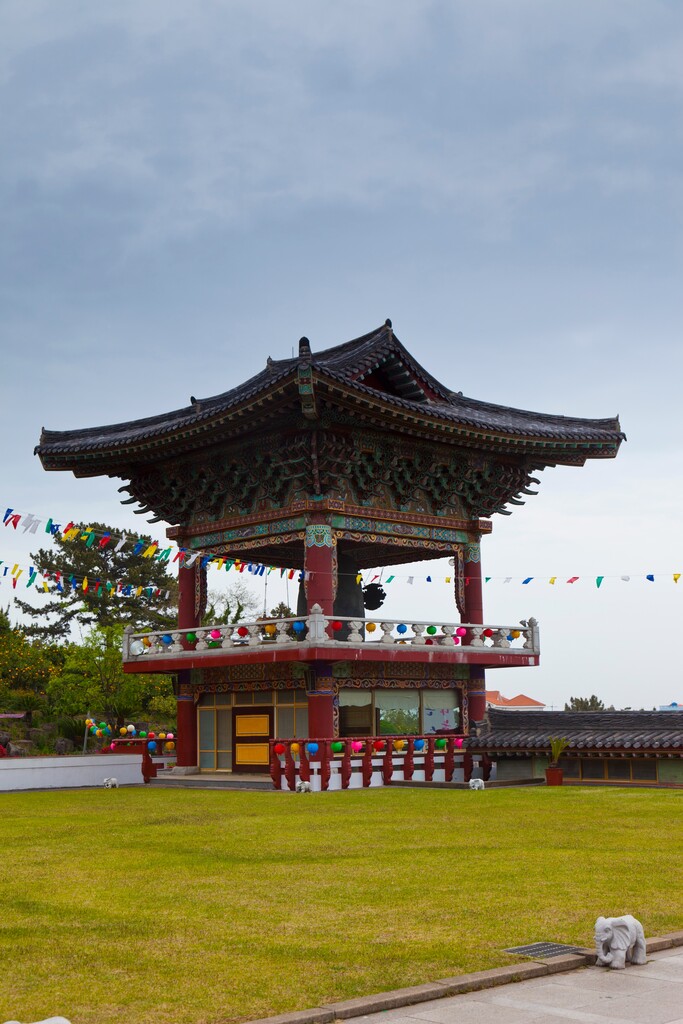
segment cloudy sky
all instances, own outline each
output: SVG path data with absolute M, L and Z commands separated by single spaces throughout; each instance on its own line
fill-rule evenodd
M 475 398 L 548 412 L 593 417 L 619 415 L 628 439 L 616 461 L 545 471 L 539 495 L 509 518 L 494 518 L 494 535 L 484 542 L 487 619 L 505 625 L 534 614 L 541 623 L 542 667 L 489 674 L 489 685 L 511 696 L 521 690 L 557 707 L 572 695 L 596 693 L 615 706 L 648 707 L 683 699 L 679 645 L 683 600 L 681 516 L 683 466 L 682 223 L 683 6 L 675 0 L 480 0 L 341 0 L 122 0 L 111 6 L 84 0 L 0 0 L 0 342 L 2 358 L 2 483 L 5 505 L 44 517 L 104 520 L 124 530 L 141 524 L 117 503 L 117 482 L 44 473 L 32 453 L 41 429 L 79 428 L 160 413 L 227 389 L 290 351 L 303 333 L 319 349 L 365 333 L 391 317 L 398 337 L 442 382 Z M 385 612 L 409 619 L 418 604 L 445 621 L 455 617 L 449 587 L 395 582 Z M 32 544 L 9 529 L 1 537 L 0 559 L 26 562 Z

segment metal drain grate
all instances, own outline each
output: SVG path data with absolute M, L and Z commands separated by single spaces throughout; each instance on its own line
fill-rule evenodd
M 550 942 L 538 942 L 533 944 L 517 947 L 510 948 L 503 951 L 535 958 L 548 958 L 573 953 L 582 953 L 584 951 L 578 947 Z

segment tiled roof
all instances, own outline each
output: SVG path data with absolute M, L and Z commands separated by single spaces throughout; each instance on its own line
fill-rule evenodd
M 496 707 L 537 708 L 544 708 L 545 706 L 542 702 L 538 701 L 523 694 L 519 694 L 512 698 L 508 698 L 504 696 L 497 690 L 486 690 L 486 702 Z
M 201 438 L 220 421 L 228 420 L 236 409 L 256 397 L 279 388 L 289 389 L 292 399 L 297 399 L 297 372 L 302 365 L 310 366 L 315 386 L 328 391 L 341 388 L 348 393 L 403 409 L 405 413 L 449 423 L 463 431 L 488 432 L 494 436 L 514 440 L 522 453 L 527 443 L 556 441 L 560 451 L 565 447 L 589 457 L 586 445 L 594 446 L 597 454 L 614 456 L 623 437 L 618 418 L 588 419 L 539 413 L 478 401 L 449 390 L 420 365 L 400 343 L 388 322 L 380 328 L 353 340 L 313 354 L 305 344 L 297 357 L 268 361 L 267 368 L 233 389 L 206 399 L 193 400 L 188 407 L 152 417 L 105 426 L 66 431 L 43 430 L 36 451 L 47 468 L 69 468 L 69 455 L 125 455 L 127 447 L 152 443 L 162 445 L 180 432 L 194 432 Z M 372 376 L 378 372 L 386 377 L 387 390 Z M 533 451 L 540 466 L 544 461 L 541 453 Z M 554 451 L 546 461 L 556 461 Z
M 473 750 L 532 752 L 549 748 L 551 737 L 563 737 L 569 740 L 569 750 L 683 750 L 683 719 L 657 711 L 632 711 L 572 712 L 550 711 L 539 712 L 509 711 L 491 708 L 483 724 L 478 727 L 478 735 L 469 737 L 468 746 Z

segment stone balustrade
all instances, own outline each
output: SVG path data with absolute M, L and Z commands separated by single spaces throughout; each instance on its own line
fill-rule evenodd
M 136 632 L 129 628 L 123 637 L 123 662 L 154 660 L 159 657 L 188 658 L 200 654 L 210 660 L 213 652 L 232 652 L 237 654 L 254 649 L 321 647 L 349 648 L 360 646 L 383 650 L 402 645 L 416 650 L 432 646 L 443 649 L 475 652 L 494 649 L 503 653 L 538 656 L 540 652 L 538 624 L 535 619 L 523 620 L 514 625 L 447 623 L 431 620 L 419 620 L 412 616 L 405 619 L 336 617 L 324 615 L 317 604 L 308 616 L 276 619 L 263 619 L 231 625 L 208 625 L 192 629 L 160 631 Z

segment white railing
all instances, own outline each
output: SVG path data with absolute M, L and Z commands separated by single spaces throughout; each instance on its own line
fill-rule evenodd
M 210 657 L 212 652 L 244 652 L 245 648 L 277 648 L 312 646 L 356 647 L 360 645 L 384 649 L 398 645 L 423 648 L 430 646 L 474 652 L 492 649 L 514 655 L 540 655 L 540 646 L 538 624 L 534 618 L 523 620 L 513 626 L 440 622 L 427 620 L 369 619 L 324 615 L 318 605 L 314 605 L 310 614 L 302 617 L 267 619 L 230 625 L 203 626 L 191 629 L 141 632 L 134 632 L 128 626 L 123 639 L 123 661 L 152 660 L 160 656 L 191 657 L 197 653 Z

